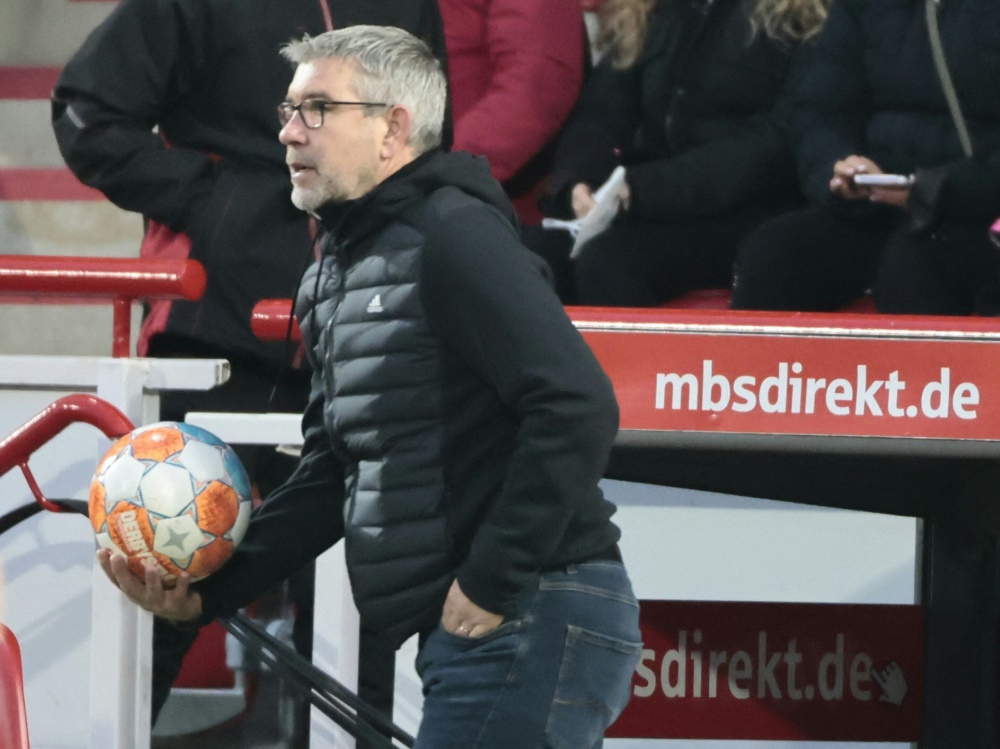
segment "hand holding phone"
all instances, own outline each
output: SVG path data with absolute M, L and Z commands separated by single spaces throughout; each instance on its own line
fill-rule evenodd
M 832 193 L 843 200 L 868 200 L 871 196 L 871 189 L 855 183 L 854 178 L 860 174 L 870 174 L 881 173 L 882 169 L 872 160 L 864 156 L 853 154 L 834 163 L 829 188 Z
M 855 185 L 860 186 L 890 188 L 907 188 L 912 186 L 914 179 L 913 175 L 887 174 L 869 174 L 863 173 L 853 175 L 853 181 Z

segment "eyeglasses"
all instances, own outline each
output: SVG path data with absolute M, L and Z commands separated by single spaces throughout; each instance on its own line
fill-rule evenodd
M 333 110 L 339 106 L 390 107 L 390 104 L 373 102 L 308 99 L 297 105 L 286 102 L 279 104 L 277 108 L 279 122 L 282 127 L 288 124 L 297 112 L 306 128 L 317 129 L 323 126 L 325 112 Z

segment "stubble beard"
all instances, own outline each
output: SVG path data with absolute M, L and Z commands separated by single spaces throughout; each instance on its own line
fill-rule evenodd
M 337 189 L 336 185 L 326 178 L 321 178 L 315 186 L 307 188 L 293 185 L 291 197 L 292 203 L 301 210 L 312 213 L 325 204 L 332 201 L 345 199 L 338 194 L 344 191 Z
M 342 202 L 360 197 L 374 188 L 378 182 L 375 167 L 363 169 L 358 175 L 352 188 L 347 186 L 341 182 L 329 177 L 321 177 L 315 186 L 309 188 L 292 185 L 291 202 L 298 208 L 309 213 L 315 213 L 317 209 L 328 203 L 335 202 Z

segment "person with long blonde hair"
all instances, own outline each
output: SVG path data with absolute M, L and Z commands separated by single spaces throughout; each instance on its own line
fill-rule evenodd
M 569 262 L 565 235 L 549 232 L 532 245 L 552 264 L 563 299 L 569 303 L 615 306 L 656 306 L 694 288 L 729 286 L 733 258 L 740 238 L 765 219 L 801 204 L 788 130 L 792 91 L 800 63 L 825 19 L 828 0 L 605 0 L 600 10 L 596 44 L 601 56 L 559 141 L 546 211 L 551 215 L 582 218 L 593 207 L 593 193 L 619 164 L 625 167 L 625 182 L 620 192 L 622 209 L 610 227 L 585 244 L 574 263 Z

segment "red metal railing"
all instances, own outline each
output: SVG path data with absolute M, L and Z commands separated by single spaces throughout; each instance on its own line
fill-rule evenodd
M 0 442 L 0 477 L 19 465 L 37 502 L 45 509 L 54 512 L 63 512 L 63 508 L 45 499 L 26 462 L 34 452 L 72 423 L 82 422 L 97 427 L 109 438 L 116 439 L 132 431 L 135 426 L 122 412 L 110 403 L 94 395 L 75 394 L 59 398 Z
M 8 749 L 30 749 L 24 691 L 24 679 L 20 648 L 16 637 L 6 625 L 0 622 L 0 745 Z
M 53 297 L 64 299 L 71 298 L 75 301 L 110 301 L 113 305 L 113 357 L 128 357 L 131 334 L 131 303 L 141 299 L 174 299 L 197 300 L 205 290 L 206 277 L 203 267 L 196 260 L 161 260 L 17 255 L 0 255 L 0 297 L 15 297 L 18 302 L 54 302 Z
M 838 328 L 851 329 L 860 333 L 868 330 L 915 331 L 930 333 L 956 332 L 971 335 L 996 335 L 1000 329 L 996 318 L 891 315 L 876 312 L 866 304 L 857 306 L 857 311 L 819 312 L 802 313 L 793 312 L 735 311 L 710 305 L 703 307 L 631 309 L 620 308 L 567 307 L 567 312 L 576 324 L 587 326 L 595 323 L 618 324 L 668 323 L 681 325 L 736 326 L 753 328 L 782 327 L 809 329 Z M 285 340 L 292 302 L 288 299 L 266 299 L 257 303 L 252 312 L 252 330 L 259 339 L 270 341 Z M 301 342 L 301 332 L 295 320 L 292 331 L 292 340 Z
M 283 341 L 288 333 L 288 325 L 293 303 L 291 299 L 265 299 L 258 302 L 252 310 L 251 327 L 257 338 L 267 341 Z M 301 333 L 297 321 L 293 321 L 292 326 L 291 339 L 296 342 L 301 341 Z

